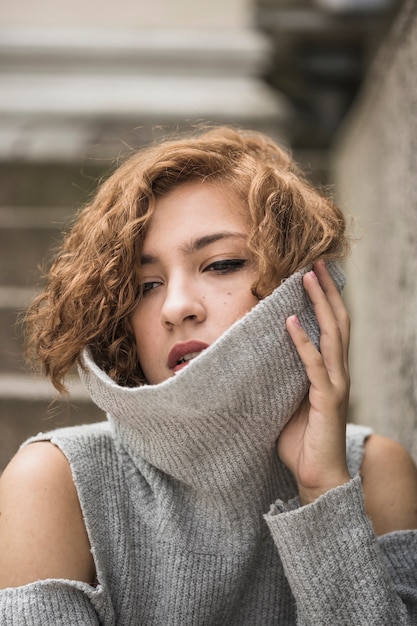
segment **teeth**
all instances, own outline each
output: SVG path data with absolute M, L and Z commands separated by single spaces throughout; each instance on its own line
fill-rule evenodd
M 200 354 L 200 352 L 194 352 L 192 353 L 188 353 L 183 356 L 178 362 L 178 364 L 183 364 L 181 363 L 187 362 L 191 360 Z

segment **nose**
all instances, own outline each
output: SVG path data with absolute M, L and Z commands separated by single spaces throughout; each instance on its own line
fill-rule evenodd
M 185 322 L 193 321 L 197 323 L 204 321 L 206 317 L 206 310 L 203 298 L 197 292 L 195 285 L 191 281 L 184 278 L 177 277 L 177 278 L 169 282 L 161 311 L 161 321 L 163 325 L 170 329 L 175 326 L 179 326 Z

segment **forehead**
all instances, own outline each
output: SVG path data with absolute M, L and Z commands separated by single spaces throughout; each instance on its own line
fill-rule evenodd
M 157 199 L 144 241 L 144 247 L 155 244 L 161 239 L 174 239 L 180 237 L 201 237 L 212 231 L 234 231 L 248 233 L 246 207 L 235 192 L 218 184 L 197 181 L 182 184 Z

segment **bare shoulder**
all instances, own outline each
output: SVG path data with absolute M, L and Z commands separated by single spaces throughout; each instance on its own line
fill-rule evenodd
M 80 507 L 69 464 L 62 452 L 50 442 L 38 442 L 27 445 L 18 452 L 3 472 L 0 481 L 0 588 L 20 586 L 39 579 L 56 578 L 76 579 L 91 583 L 94 579 L 94 565 Z
M 374 434 L 370 436 L 366 442 L 364 456 L 361 469 L 365 499 L 366 512 L 371 519 L 376 533 L 379 535 L 398 530 L 417 529 L 417 470 L 412 458 L 405 448 L 396 442 L 386 437 Z

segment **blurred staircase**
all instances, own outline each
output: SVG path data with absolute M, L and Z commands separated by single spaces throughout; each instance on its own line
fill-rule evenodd
M 279 138 L 285 137 L 290 108 L 286 100 L 266 83 L 262 77 L 269 62 L 271 47 L 267 39 L 251 27 L 246 2 L 235 8 L 242 11 L 242 19 L 233 28 L 224 26 L 223 13 L 217 26 L 195 29 L 191 23 L 181 29 L 163 28 L 66 28 L 32 27 L 0 28 L 0 314 L 1 318 L 0 395 L 0 471 L 24 438 L 38 431 L 102 418 L 102 414 L 92 406 L 76 379 L 72 387 L 71 404 L 58 403 L 48 410 L 55 393 L 45 382 L 31 378 L 24 366 L 21 330 L 15 322 L 32 296 L 40 275 L 37 268 L 51 245 L 59 239 L 62 226 L 94 187 L 109 158 L 113 162 L 122 153 L 142 146 L 174 129 L 185 130 L 199 121 L 237 124 L 262 130 Z
M 61 426 L 79 424 L 103 419 L 104 415 L 89 399 L 81 384 L 75 376 L 70 378 L 70 403 L 61 400 L 51 405 L 57 394 L 47 380 L 34 376 L 25 365 L 23 343 L 23 328 L 19 320 L 40 283 L 40 266 L 50 248 L 59 241 L 63 227 L 100 174 L 98 169 L 92 168 L 88 172 L 75 165 L 22 163 L 15 162 L 0 164 L 0 335 L 1 339 L 0 362 L 0 472 L 24 439 L 38 432 Z

